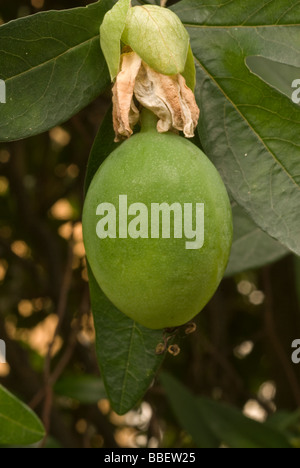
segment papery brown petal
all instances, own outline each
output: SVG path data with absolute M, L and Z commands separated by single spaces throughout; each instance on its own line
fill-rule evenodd
M 166 102 L 172 117 L 172 128 L 179 131 L 183 129 L 184 123 L 182 109 L 181 99 L 180 92 L 180 88 L 177 79 L 177 75 L 173 76 L 169 76 L 161 75 L 158 87 L 158 91 L 160 95 L 164 97 L 165 102 Z
M 115 133 L 115 141 L 120 141 L 131 136 L 133 132 L 131 125 L 133 126 L 138 120 L 139 116 L 139 112 L 134 103 L 133 98 L 133 92 L 136 78 L 142 63 L 141 58 L 134 52 L 122 54 L 121 72 L 120 70 L 113 88 L 113 122 Z
M 139 102 L 158 116 L 160 120 L 158 121 L 157 130 L 161 133 L 174 130 L 183 131 L 186 137 L 193 137 L 195 128 L 197 125 L 199 117 L 199 110 L 193 93 L 187 86 L 184 78 L 180 75 L 167 76 L 156 72 L 143 62 L 136 79 L 134 90 L 134 94 Z
M 181 92 L 181 94 L 183 101 L 186 105 L 187 107 L 190 111 L 193 124 L 193 132 L 194 134 L 194 129 L 197 127 L 200 115 L 200 109 L 199 109 L 195 99 L 195 96 L 192 90 L 186 85 L 186 81 L 182 75 L 179 75 L 179 79 L 178 80 Z
M 132 99 L 130 108 L 129 117 L 129 123 L 132 130 L 137 123 L 138 123 L 140 115 L 140 111 L 139 110 L 136 106 L 133 99 Z
M 133 51 L 129 50 L 122 54 L 121 59 L 121 70 L 116 78 L 116 82 L 113 88 L 113 119 L 115 134 L 116 136 L 115 141 L 119 141 L 128 138 L 132 135 L 134 126 L 138 122 L 140 113 L 134 102 L 134 95 L 138 102 L 158 116 L 157 130 L 161 133 L 171 131 L 183 131 L 186 137 L 193 137 L 198 121 L 200 112 L 196 103 L 193 92 L 187 86 L 184 77 L 178 74 L 169 76 L 158 73 L 151 68 Z
M 150 110 L 160 118 L 158 125 L 162 124 L 162 131 L 165 132 L 169 131 L 172 127 L 172 117 L 167 104 L 159 93 L 158 86 L 162 75 L 154 71 L 143 62 L 135 83 L 134 92 L 136 98 L 142 105 Z

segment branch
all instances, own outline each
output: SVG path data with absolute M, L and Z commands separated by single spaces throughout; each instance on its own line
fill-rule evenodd
M 77 341 L 77 335 L 80 330 L 81 326 L 80 318 L 89 311 L 90 302 L 89 297 L 89 289 L 88 284 L 86 284 L 76 323 L 72 330 L 71 334 L 70 334 L 67 346 L 63 354 L 51 375 L 48 378 L 48 385 L 53 387 L 63 372 L 70 361 L 73 355 Z M 34 397 L 31 401 L 29 405 L 31 409 L 35 409 L 45 397 L 46 389 L 45 384 Z
M 69 244 L 68 253 L 68 258 L 59 298 L 57 309 L 58 323 L 51 342 L 50 342 L 45 360 L 44 373 L 44 383 L 45 397 L 42 418 L 46 430 L 46 434 L 49 433 L 50 425 L 50 417 L 53 399 L 53 384 L 51 381 L 51 363 L 52 353 L 56 338 L 59 334 L 62 323 L 64 319 L 67 307 L 67 302 L 72 280 L 72 276 L 73 270 L 72 271 L 73 257 L 73 239 L 71 239 Z M 47 439 L 47 435 L 46 436 L 42 444 L 44 445 Z

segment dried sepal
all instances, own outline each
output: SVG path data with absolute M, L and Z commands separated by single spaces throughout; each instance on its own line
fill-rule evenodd
M 128 52 L 122 55 L 122 59 L 121 70 L 117 77 L 113 90 L 114 120 L 114 127 L 116 135 L 116 141 L 128 138 L 132 135 L 134 126 L 137 122 L 139 117 L 139 111 L 134 103 L 134 97 L 142 106 L 147 108 L 153 112 L 159 119 L 157 126 L 158 132 L 162 133 L 170 131 L 182 131 L 187 138 L 193 137 L 198 121 L 200 112 L 195 100 L 193 92 L 186 84 L 184 77 L 180 74 L 174 75 L 164 75 L 155 71 L 151 68 L 134 52 Z
M 183 131 L 185 136 L 188 138 L 194 137 L 194 131 L 197 125 L 199 117 L 199 110 L 193 93 L 187 86 L 184 78 L 179 74 L 170 76 L 161 74 L 153 70 L 146 64 L 142 62 L 141 68 L 137 77 L 134 89 L 134 93 L 137 99 L 142 105 L 150 110 L 159 117 L 159 121 L 157 125 L 157 130 L 161 133 L 171 131 Z
M 156 347 L 155 353 L 157 354 L 155 355 L 161 355 L 165 353 L 166 349 L 166 344 L 164 343 L 159 343 Z
M 136 78 L 140 70 L 142 61 L 136 53 L 132 52 L 127 52 L 121 55 L 121 70 L 117 76 L 113 89 L 113 123 L 116 137 L 115 140 L 117 142 L 130 137 L 133 132 L 133 128 L 139 120 L 139 112 L 134 103 L 133 99 L 133 95 Z
M 174 356 L 175 357 L 179 355 L 181 351 L 179 346 L 177 344 L 173 344 L 168 347 L 168 353 Z
M 189 323 L 188 323 L 185 329 L 185 334 L 188 335 L 193 333 L 197 330 L 197 326 L 195 322 L 191 322 Z
M 178 80 L 180 88 L 180 91 L 182 99 L 182 104 L 184 108 L 184 114 L 186 117 L 184 121 L 185 125 L 183 131 L 186 136 L 190 135 L 190 137 L 193 137 L 195 132 L 196 127 L 197 127 L 200 114 L 200 111 L 195 99 L 195 96 L 192 90 L 187 86 L 185 78 L 181 75 L 178 75 Z

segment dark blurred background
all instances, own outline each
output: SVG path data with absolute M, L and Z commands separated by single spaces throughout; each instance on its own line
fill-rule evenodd
M 177 423 L 160 385 L 156 382 L 138 407 L 125 416 L 118 416 L 111 410 L 100 379 L 94 348 L 95 335 L 90 307 L 84 246 L 82 241 L 81 218 L 85 172 L 93 139 L 110 104 L 111 92 L 109 88 L 106 93 L 65 124 L 41 135 L 21 141 L 0 145 L 0 338 L 7 342 L 7 364 L 0 364 L 0 382 L 31 406 L 40 416 L 51 433 L 46 446 L 53 447 L 193 447 L 193 442 Z M 180 340 L 181 353 L 178 357 L 166 357 L 165 367 L 193 392 L 231 403 L 253 418 L 264 421 L 268 415 L 300 408 L 300 367 L 291 362 L 291 342 L 300 336 L 300 269 L 292 255 L 274 265 L 224 280 L 214 298 L 197 319 L 197 333 Z M 16 18 L 49 9 L 73 8 L 94 2 L 79 0 L 0 0 L 0 24 Z M 295 438 L 300 436 L 298 425 L 293 428 Z

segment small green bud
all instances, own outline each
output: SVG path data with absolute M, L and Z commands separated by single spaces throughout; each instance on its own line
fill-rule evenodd
M 177 15 L 168 9 L 153 5 L 145 5 L 132 8 L 128 11 L 125 28 L 122 35 L 122 41 L 140 56 L 145 63 L 157 72 L 167 75 L 174 75 L 184 72 L 189 49 L 189 36 L 185 28 Z

